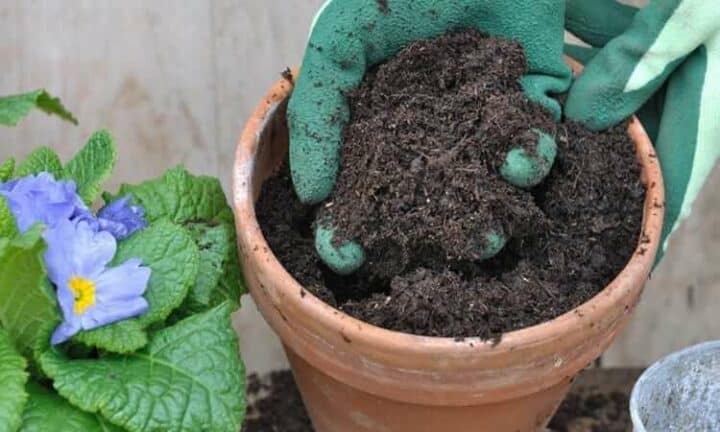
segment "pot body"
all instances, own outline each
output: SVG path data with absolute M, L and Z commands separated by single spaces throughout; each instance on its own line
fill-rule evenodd
M 343 431 L 372 432 L 408 431 L 419 432 L 457 431 L 478 432 L 517 431 L 541 431 L 569 390 L 571 382 L 569 378 L 541 391 L 501 402 L 464 406 L 427 405 L 386 398 L 362 391 L 337 380 L 307 362 L 291 350 L 286 350 L 296 380 L 316 432 L 339 432 Z
M 254 204 L 264 181 L 276 171 L 286 155 L 288 143 L 285 109 L 293 84 L 283 79 L 272 88 L 248 122 L 237 148 L 233 179 L 233 194 L 240 256 L 249 290 L 264 317 L 282 340 L 305 403 L 318 432 L 416 432 L 446 430 L 456 432 L 528 432 L 542 430 L 567 392 L 574 376 L 600 356 L 627 322 L 638 301 L 653 264 L 662 228 L 664 192 L 658 161 L 648 137 L 637 120 L 633 120 L 628 131 L 635 142 L 647 189 L 642 235 L 635 253 L 625 268 L 603 291 L 581 306 L 551 321 L 505 334 L 498 344 L 474 338 L 461 340 L 415 336 L 381 329 L 350 317 L 326 304 L 305 290 L 281 265 L 264 239 L 255 215 Z

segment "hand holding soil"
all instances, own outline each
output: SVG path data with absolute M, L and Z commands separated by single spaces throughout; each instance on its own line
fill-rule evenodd
M 347 1 L 337 0 L 328 2 L 317 18 L 288 112 L 291 139 L 290 162 L 295 189 L 302 202 L 313 203 L 325 200 L 332 192 L 340 164 L 340 150 L 344 128 L 350 116 L 346 95 L 358 85 L 371 67 L 387 59 L 412 42 L 439 35 L 455 28 L 473 28 L 516 40 L 525 46 L 529 67 L 520 79 L 523 89 L 530 99 L 545 107 L 558 120 L 560 116 L 560 106 L 549 94 L 567 91 L 570 81 L 570 70 L 562 61 L 562 25 L 564 0 L 543 0 L 530 3 L 519 1 L 497 0 L 480 2 L 468 0 L 446 2 L 424 1 Z M 526 145 L 517 144 L 509 150 L 500 174 L 511 183 L 523 187 L 529 187 L 539 183 L 549 170 L 556 151 L 550 131 L 539 129 L 528 129 L 522 138 Z M 337 238 L 333 222 L 326 219 L 317 225 L 316 248 L 324 262 L 338 274 L 350 274 L 358 269 L 366 257 L 362 247 L 348 239 L 344 242 Z M 507 234 L 500 230 L 489 230 L 475 235 L 472 255 L 479 260 L 490 258 L 499 252 L 508 240 Z M 453 159 L 455 154 L 449 153 L 446 159 Z
M 554 137 L 558 134 L 550 113 L 525 98 L 519 82 L 526 68 L 522 47 L 516 43 L 486 38 L 474 30 L 411 44 L 397 56 L 370 72 L 359 88 L 350 93 L 352 119 L 346 130 L 342 156 L 343 164 L 335 190 L 318 216 L 319 232 L 326 226 L 337 225 L 335 240 L 345 248 L 358 238 L 368 251 L 368 266 L 390 278 L 401 273 L 413 262 L 433 256 L 446 261 L 480 262 L 496 256 L 511 238 L 519 238 L 548 229 L 545 218 L 533 200 L 530 189 L 540 183 L 551 170 L 557 151 Z M 319 249 L 321 260 L 329 261 Z

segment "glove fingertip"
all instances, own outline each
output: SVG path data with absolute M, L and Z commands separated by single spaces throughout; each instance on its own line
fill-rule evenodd
M 480 260 L 486 260 L 492 258 L 498 254 L 504 248 L 507 243 L 507 237 L 503 234 L 497 231 L 493 231 L 486 234 L 484 239 L 484 250 Z
M 595 94 L 592 89 L 584 89 L 584 83 L 582 79 L 576 82 L 568 95 L 565 107 L 565 115 L 567 118 L 582 124 L 589 129 L 595 131 L 600 131 L 606 129 L 622 120 L 622 117 L 616 119 L 609 112 L 608 108 L 591 103 L 595 98 L 589 95 Z
M 551 83 L 555 84 L 559 84 L 561 80 L 551 79 L 547 77 L 537 76 L 525 76 L 522 81 L 523 90 L 528 99 L 539 104 L 547 110 L 552 116 L 554 121 L 559 121 L 562 116 L 562 107 L 558 101 L 551 97 L 546 92 L 549 90 L 560 92 L 565 92 L 568 87 L 563 85 L 551 86 Z
M 366 259 L 365 252 L 361 245 L 354 241 L 349 241 L 337 247 L 333 242 L 335 230 L 324 226 L 317 226 L 315 233 L 315 248 L 322 261 L 335 273 L 341 275 L 350 275 L 359 269 L 364 263 Z
M 557 154 L 557 146 L 554 139 L 550 135 L 538 130 L 532 130 L 537 136 L 536 147 L 533 149 L 528 149 L 521 147 L 517 147 L 510 150 L 507 155 L 503 164 L 500 169 L 501 176 L 507 181 L 515 186 L 522 188 L 531 188 L 541 183 L 551 170 Z

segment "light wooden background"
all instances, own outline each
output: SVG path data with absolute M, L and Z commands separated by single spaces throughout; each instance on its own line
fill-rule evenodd
M 35 113 L 17 129 L 0 129 L 0 161 L 10 155 L 22 156 L 37 145 L 51 145 L 66 157 L 76 150 L 93 130 L 105 126 L 113 131 L 122 154 L 111 187 L 123 181 L 135 181 L 160 174 L 167 167 L 182 163 L 194 172 L 220 176 L 228 188 L 235 143 L 243 123 L 256 102 L 286 66 L 300 63 L 308 26 L 322 0 L 152 0 L 0 0 L 0 95 L 44 86 L 61 97 L 81 121 L 78 128 Z M 720 337 L 720 322 L 716 316 L 720 306 L 720 221 L 717 216 L 720 206 L 720 173 L 717 169 L 700 199 L 693 217 L 683 226 L 665 260 L 648 285 L 642 304 L 631 326 L 605 357 L 605 365 L 645 365 L 663 354 L 701 340 Z M 250 370 L 263 371 L 281 367 L 286 363 L 279 345 L 248 298 L 235 321 L 241 336 L 243 353 Z

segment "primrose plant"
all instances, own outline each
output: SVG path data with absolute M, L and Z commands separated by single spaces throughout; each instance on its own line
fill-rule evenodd
M 239 271 L 232 212 L 217 179 L 190 175 L 181 167 L 169 170 L 160 178 L 133 185 L 123 184 L 117 193 L 100 193 L 100 184 L 109 177 L 117 157 L 113 139 L 107 131 L 97 131 L 71 160 L 63 165 L 55 152 L 47 147 L 38 148 L 18 165 L 11 157 L 0 165 L 0 432 L 33 431 L 239 431 L 244 415 L 244 370 L 230 316 L 244 290 Z M 75 123 L 75 119 L 59 102 L 42 90 L 30 94 L 0 98 L 0 124 L 13 125 L 35 107 Z

